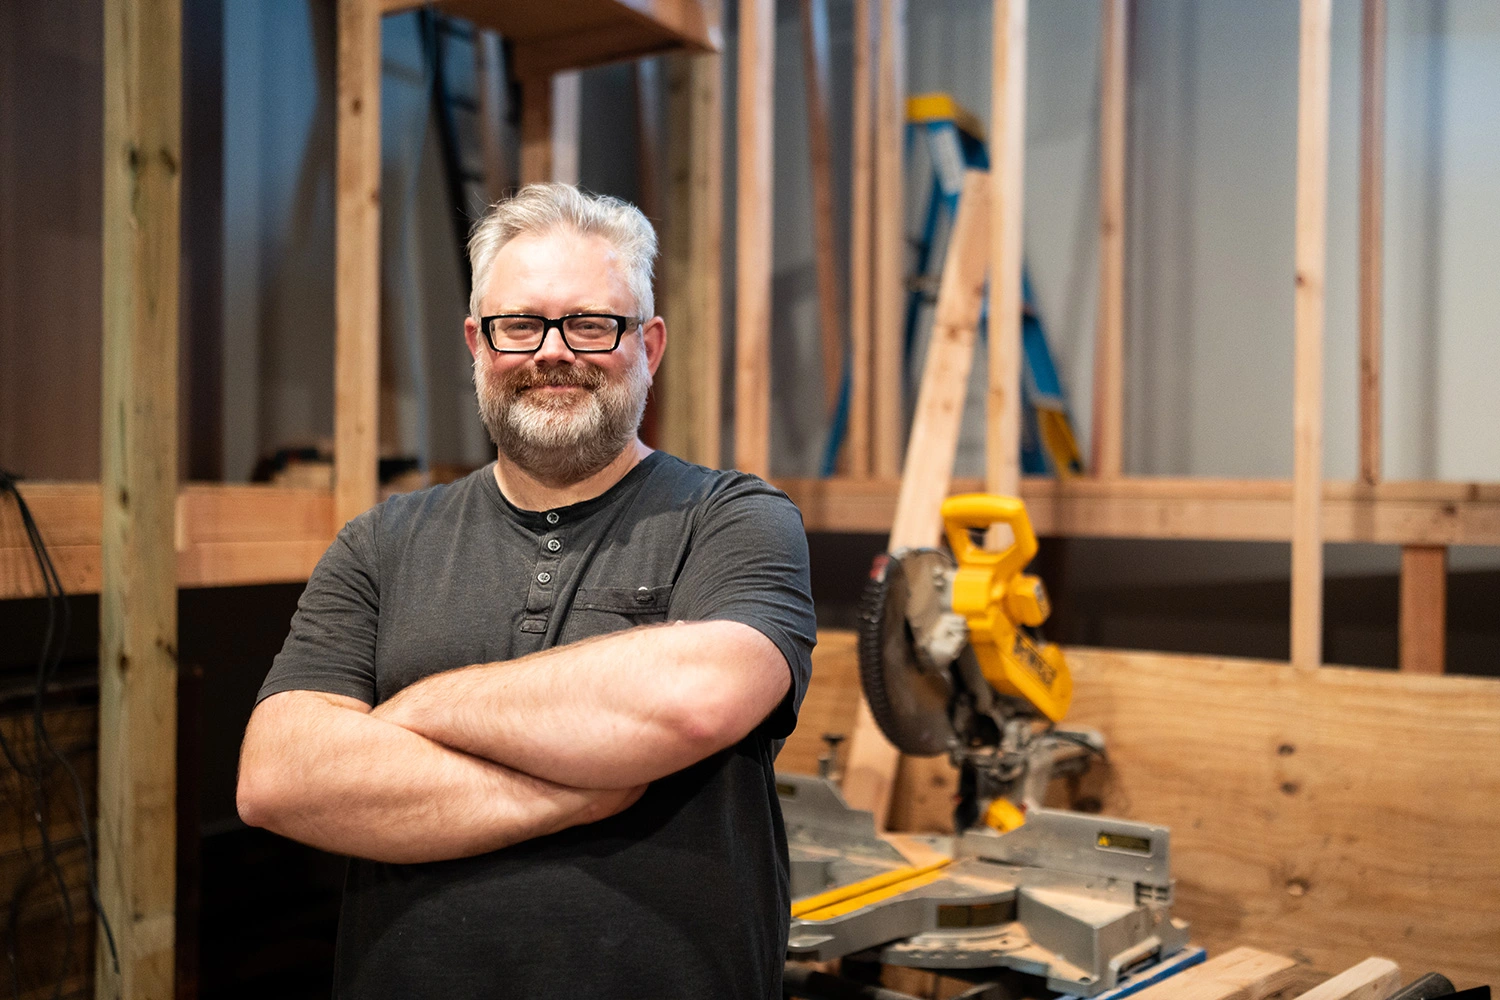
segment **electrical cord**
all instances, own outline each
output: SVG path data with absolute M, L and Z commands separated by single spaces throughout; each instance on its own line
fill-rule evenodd
M 44 585 L 47 608 L 46 628 L 38 660 L 32 710 L 34 743 L 31 767 L 26 767 L 0 726 L 0 751 L 18 775 L 32 783 L 34 800 L 32 815 L 38 830 L 45 868 L 58 888 L 68 929 L 62 965 L 53 996 L 59 999 L 73 960 L 75 920 L 71 896 L 48 827 L 48 806 L 43 751 L 62 767 L 72 786 L 76 803 L 76 816 L 87 863 L 87 893 L 102 926 L 115 971 L 119 972 L 119 958 L 113 931 L 100 901 L 94 840 L 83 786 L 72 763 L 56 748 L 47 729 L 44 711 L 45 693 L 63 659 L 71 621 L 71 609 L 58 574 L 27 503 L 17 487 L 18 476 L 0 468 L 0 494 L 13 496 Z M 20 879 L 10 902 L 6 938 L 13 992 L 19 997 L 20 987 L 16 951 L 20 904 L 35 877 L 35 869 Z

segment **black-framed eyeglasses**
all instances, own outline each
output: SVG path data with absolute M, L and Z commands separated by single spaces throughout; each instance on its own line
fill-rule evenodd
M 555 318 L 529 314 L 504 314 L 481 317 L 480 328 L 490 348 L 497 353 L 533 353 L 541 347 L 548 331 L 557 327 L 567 348 L 574 353 L 606 353 L 616 350 L 625 332 L 643 320 L 618 315 L 597 313 L 577 313 Z

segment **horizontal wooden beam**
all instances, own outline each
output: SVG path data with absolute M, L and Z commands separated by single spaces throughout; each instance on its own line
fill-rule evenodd
M 196 484 L 184 486 L 177 495 L 175 525 L 178 585 L 185 588 L 304 581 L 335 535 L 332 492 L 259 485 Z M 91 483 L 33 483 L 21 487 L 67 593 L 97 593 L 100 586 L 101 508 L 99 486 Z M 39 596 L 44 591 L 14 503 L 0 500 L 0 599 Z
M 1020 489 L 1039 535 L 1058 537 L 1099 537 L 1253 541 L 1290 541 L 1292 489 L 1288 481 L 1144 478 L 1130 477 L 1109 481 L 1024 478 Z M 1500 545 L 1500 483 L 1385 482 L 1373 485 L 1330 481 L 1323 486 L 1324 541 L 1335 543 L 1355 542 L 1406 545 Z M 777 480 L 801 509 L 808 531 L 884 533 L 890 529 L 899 485 L 898 479 Z M 979 479 L 954 479 L 954 493 L 983 489 Z

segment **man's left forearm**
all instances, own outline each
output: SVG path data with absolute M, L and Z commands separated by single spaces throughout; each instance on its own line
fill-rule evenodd
M 683 768 L 741 740 L 779 704 L 790 684 L 790 671 L 779 649 L 757 630 L 737 622 L 715 621 L 638 628 L 560 647 L 514 661 L 472 666 L 427 677 L 375 709 L 374 713 L 445 745 L 556 783 L 592 788 L 624 788 L 646 783 Z

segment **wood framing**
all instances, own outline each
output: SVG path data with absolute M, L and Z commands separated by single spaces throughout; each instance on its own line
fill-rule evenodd
M 1125 166 L 1127 143 L 1126 116 L 1128 93 L 1128 0 L 1102 0 L 1099 166 L 1100 176 L 1100 224 L 1098 312 L 1096 326 L 1091 471 L 1096 476 L 1110 478 L 1122 475 L 1123 441 Z
M 1398 990 L 1401 984 L 1400 968 L 1388 959 L 1371 957 L 1295 998 L 1298 1000 L 1385 1000 Z
M 846 440 L 848 474 L 859 478 L 871 473 L 871 400 L 874 274 L 873 270 L 874 106 L 874 30 L 879 20 L 871 14 L 874 0 L 854 0 L 851 150 L 851 201 L 849 283 L 850 396 Z
M 740 0 L 737 75 L 737 102 L 736 273 L 734 463 L 737 469 L 767 478 L 770 474 L 770 408 L 771 392 L 770 335 L 773 193 L 772 173 L 775 28 L 775 0 Z
M 1439 674 L 1444 672 L 1446 652 L 1446 595 L 1447 547 L 1410 545 L 1403 547 L 1400 573 L 1399 668 L 1406 673 Z
M 872 471 L 877 476 L 896 476 L 900 468 L 903 442 L 905 385 L 903 337 L 906 267 L 904 220 L 904 173 L 906 0 L 876 0 L 880 14 L 875 91 L 873 233 L 871 433 Z
M 662 385 L 662 446 L 675 455 L 714 468 L 722 463 L 721 442 L 722 299 L 721 295 L 722 185 L 722 63 L 720 55 L 679 55 L 668 58 L 668 202 L 663 244 L 664 256 L 661 311 L 668 324 L 669 345 L 658 378 Z
M 844 313 L 834 216 L 832 156 L 829 137 L 829 48 L 827 0 L 801 0 L 803 58 L 813 203 L 814 255 L 818 286 L 821 352 L 824 384 L 824 413 L 831 416 L 837 404 L 842 370 Z
M 553 176 L 553 89 L 550 77 L 531 77 L 521 81 L 520 150 L 519 164 L 521 185 L 549 181 Z
M 172 996 L 175 969 L 176 837 L 177 597 L 172 541 L 178 458 L 179 247 L 181 138 L 181 5 L 173 0 L 106 0 L 104 18 L 102 501 L 100 507 L 99 769 L 97 838 L 99 905 L 113 938 L 99 925 L 95 955 L 95 996 L 128 999 Z
M 989 206 L 989 176 L 972 170 L 966 174 L 944 264 L 936 312 L 887 550 L 939 545 L 942 535 L 940 508 L 949 491 L 984 295 L 988 244 Z M 884 827 L 896 778 L 899 754 L 881 733 L 863 699 L 850 745 L 843 790 L 849 804 L 872 811 L 878 826 Z
M 1359 282 L 1358 301 L 1359 349 L 1359 473 L 1362 481 L 1373 484 L 1382 478 L 1382 415 L 1383 263 L 1386 0 L 1363 0 L 1359 204 Z
M 335 436 L 334 498 L 336 516 L 340 525 L 376 504 L 378 489 L 379 300 L 380 146 L 380 12 L 369 0 L 338 0 L 337 127 L 334 432 Z
M 1322 391 L 1327 197 L 1330 34 L 1330 0 L 1301 0 L 1297 139 L 1295 281 L 1294 453 L 1291 606 L 1291 660 L 1297 667 L 1314 668 L 1321 662 L 1323 597 L 1323 544 L 1321 496 L 1323 437 Z
M 989 372 L 986 408 L 986 489 L 997 494 L 1015 495 L 1019 488 L 1022 275 L 1025 130 L 1027 0 L 995 0 L 993 18 L 991 159 L 993 175 L 990 237 L 991 280 L 989 334 Z

